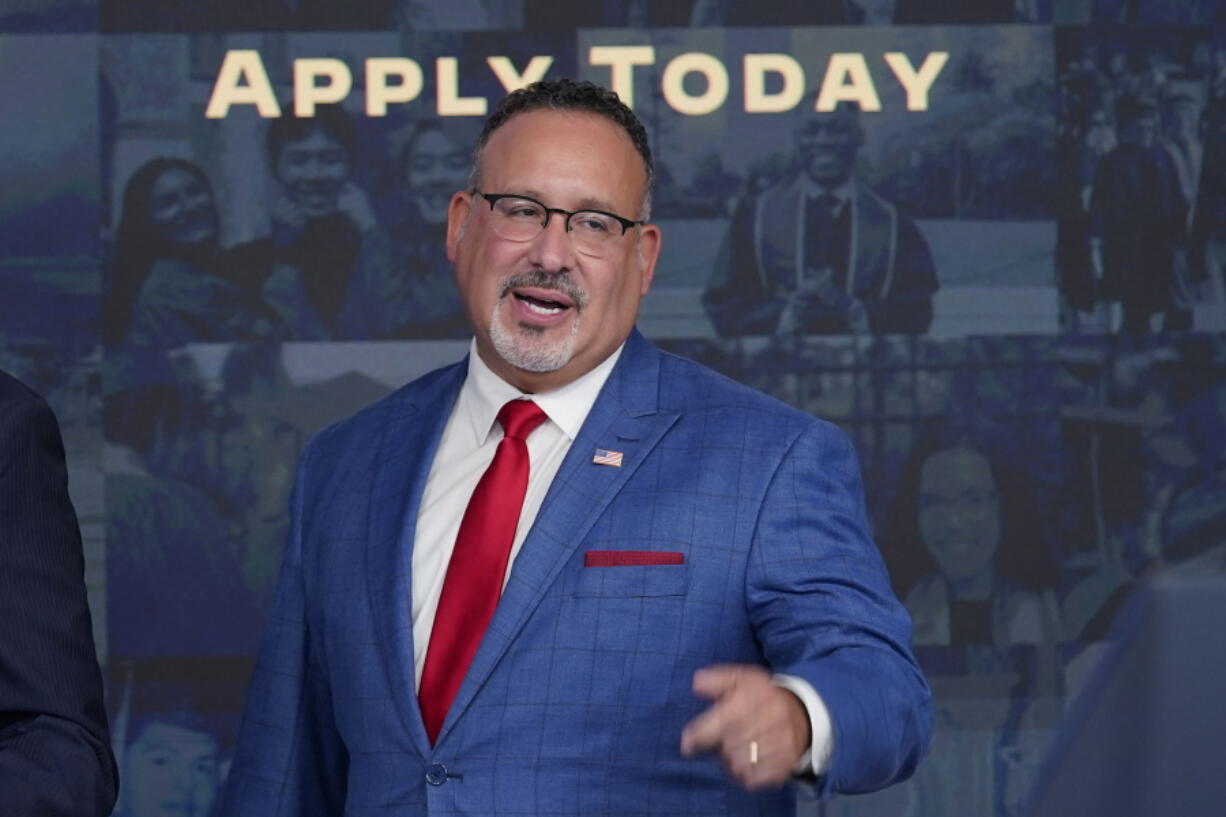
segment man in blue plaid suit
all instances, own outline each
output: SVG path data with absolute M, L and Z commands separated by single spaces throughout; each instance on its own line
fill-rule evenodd
M 291 511 L 292 525 L 266 640 L 254 675 L 222 811 L 225 817 L 291 815 L 783 815 L 795 812 L 793 781 L 809 781 L 820 795 L 874 790 L 909 776 L 928 744 L 931 694 L 910 652 L 910 625 L 868 534 L 858 464 L 846 436 L 825 423 L 652 346 L 633 328 L 639 302 L 649 289 L 661 242 L 660 228 L 647 223 L 653 166 L 644 128 L 615 95 L 589 83 L 550 79 L 509 95 L 491 115 L 479 140 L 470 187 L 450 199 L 447 249 L 475 336 L 468 359 L 425 376 L 315 437 L 301 456 Z M 428 729 L 417 700 L 430 639 L 462 516 L 503 435 L 495 417 L 503 403 L 527 397 L 544 410 L 545 422 L 527 436 L 530 472 L 500 597 L 438 730 Z

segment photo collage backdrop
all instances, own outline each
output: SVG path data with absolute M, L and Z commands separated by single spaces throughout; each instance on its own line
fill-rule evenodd
M 574 76 L 620 87 L 648 128 L 658 169 L 652 219 L 664 229 L 664 251 L 638 325 L 656 343 L 843 427 L 859 450 L 875 538 L 915 625 L 914 646 L 936 694 L 933 750 L 912 781 L 875 795 L 799 805 L 801 815 L 1018 815 L 1040 759 L 1134 586 L 1159 572 L 1206 573 L 1226 566 L 1226 12 L 1207 0 L 830 0 L 802 5 L 779 0 L 563 3 L 556 0 L 361 0 L 352 3 L 153 0 L 17 0 L 0 13 L 0 55 L 8 125 L 0 134 L 0 366 L 45 394 L 60 418 L 86 551 L 86 578 L 124 785 L 116 814 L 145 815 L 171 786 L 197 814 L 208 814 L 224 777 L 280 556 L 295 458 L 312 433 L 467 352 L 469 336 L 441 242 L 449 195 L 465 186 L 483 107 L 500 98 L 509 75 Z M 243 102 L 206 117 L 225 60 L 254 52 L 281 117 Z M 294 116 L 296 59 L 343 66 L 353 88 L 309 117 Z M 371 113 L 368 61 L 409 57 L 422 70 L 416 96 Z M 863 58 L 842 77 L 876 102 L 813 110 L 828 71 L 849 53 Z M 918 107 L 886 55 L 902 54 L 916 71 L 934 53 L 948 54 Z M 746 54 L 791 57 L 759 87 L 747 78 Z M 752 91 L 769 100 L 799 96 L 770 113 L 745 110 Z M 839 179 L 834 195 L 816 195 L 820 178 Z M 611 69 L 609 52 L 641 64 Z

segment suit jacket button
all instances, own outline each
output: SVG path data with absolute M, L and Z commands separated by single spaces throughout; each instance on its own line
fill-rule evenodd
M 429 766 L 426 773 L 426 780 L 430 785 L 437 786 L 443 785 L 447 779 L 447 770 L 444 764 L 435 763 Z

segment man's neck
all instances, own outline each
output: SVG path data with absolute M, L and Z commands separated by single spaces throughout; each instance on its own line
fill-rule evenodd
M 828 180 L 818 181 L 806 172 L 803 177 L 804 189 L 811 196 L 824 195 L 831 195 L 841 202 L 850 199 L 853 193 L 850 176 L 837 181 Z

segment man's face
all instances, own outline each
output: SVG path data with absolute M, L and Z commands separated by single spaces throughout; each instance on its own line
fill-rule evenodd
M 843 183 L 850 177 L 858 150 L 863 141 L 863 134 L 856 114 L 846 107 L 841 107 L 835 111 L 828 113 L 811 112 L 804 114 L 799 124 L 797 134 L 799 155 L 806 173 L 816 182 L 827 187 L 833 187 Z
M 162 237 L 175 244 L 195 244 L 216 238 L 217 227 L 213 199 L 207 186 L 194 174 L 183 169 L 173 168 L 160 174 L 152 186 L 149 202 L 149 218 Z
M 215 739 L 206 733 L 163 722 L 156 721 L 149 724 L 125 752 L 119 811 L 131 817 L 208 817 L 219 786 L 218 759 L 218 745 Z
M 278 154 L 275 171 L 289 201 L 296 206 L 304 217 L 316 218 L 330 214 L 336 209 L 338 196 L 350 175 L 349 156 L 339 142 L 329 134 L 317 129 L 304 138 L 286 143 Z
M 968 580 L 978 576 L 992 564 L 1000 539 L 999 507 L 995 485 L 989 463 L 983 455 L 969 447 L 961 446 L 934 452 L 922 466 L 919 493 L 919 527 L 924 543 L 946 577 L 955 582 Z
M 566 384 L 597 366 L 626 339 L 633 327 L 640 299 L 649 289 L 660 246 L 660 230 L 650 225 L 614 235 L 597 258 L 577 252 L 561 215 L 551 215 L 547 227 L 531 240 L 520 242 L 500 238 L 493 229 L 494 215 L 485 199 L 463 191 L 454 195 L 449 209 L 448 251 L 483 362 L 502 377 L 525 392 L 545 391 Z M 630 219 L 638 219 L 646 185 L 646 168 L 628 135 L 616 124 L 595 114 L 538 110 L 516 115 L 491 135 L 482 154 L 480 181 L 482 193 L 530 196 L 550 208 L 603 210 Z
M 437 227 L 446 223 L 451 195 L 465 186 L 471 155 L 465 147 L 449 139 L 440 129 L 429 129 L 421 133 L 413 142 L 405 159 L 405 179 L 408 195 L 418 211 L 417 217 L 426 224 Z

